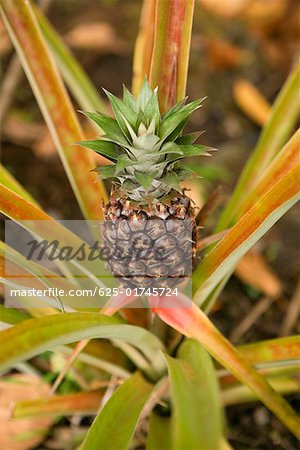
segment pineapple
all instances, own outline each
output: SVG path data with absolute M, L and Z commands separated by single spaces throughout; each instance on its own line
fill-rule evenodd
M 174 287 L 183 281 L 191 272 L 191 265 L 196 259 L 196 245 L 198 230 L 195 219 L 195 208 L 179 183 L 196 175 L 181 164 L 182 158 L 208 154 L 205 146 L 193 144 L 198 136 L 182 133 L 185 124 L 190 115 L 201 106 L 202 99 L 186 104 L 185 100 L 176 104 L 164 114 L 160 114 L 157 89 L 152 90 L 146 79 L 136 100 L 124 86 L 123 101 L 106 91 L 116 119 L 103 114 L 86 112 L 87 117 L 98 124 L 104 133 L 99 139 L 81 142 L 82 146 L 89 148 L 109 159 L 113 164 L 96 168 L 99 178 L 112 180 L 112 188 L 109 203 L 103 205 L 105 220 L 102 225 L 103 245 L 109 253 L 108 264 L 109 268 L 125 287 Z

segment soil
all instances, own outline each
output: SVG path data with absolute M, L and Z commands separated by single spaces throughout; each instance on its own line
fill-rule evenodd
M 194 115 L 189 126 L 191 131 L 206 130 L 202 143 L 219 148 L 211 160 L 202 164 L 213 163 L 217 168 L 211 180 L 202 180 L 202 189 L 206 195 L 221 183 L 225 193 L 230 193 L 235 182 L 260 133 L 260 128 L 242 113 L 235 103 L 232 91 L 233 82 L 239 77 L 244 77 L 262 91 L 271 104 L 280 89 L 295 59 L 295 35 L 285 33 L 297 2 L 287 0 L 289 13 L 285 14 L 278 23 L 259 26 L 247 23 L 244 19 L 226 20 L 200 8 L 196 1 L 196 9 L 187 94 L 193 99 L 207 95 L 204 107 Z M 121 93 L 123 83 L 130 87 L 134 40 L 138 30 L 138 21 L 141 1 L 135 0 L 85 0 L 70 0 L 62 2 L 53 0 L 48 15 L 60 33 L 64 34 L 79 24 L 98 21 L 109 23 L 124 46 L 119 49 L 115 47 L 98 54 L 95 50 L 73 50 L 98 88 L 103 86 L 117 95 Z M 266 257 L 269 263 L 284 285 L 284 295 L 269 308 L 241 339 L 238 343 L 248 342 L 277 337 L 289 300 L 293 294 L 297 283 L 299 263 L 299 212 L 296 207 L 286 214 L 256 246 Z M 59 219 L 78 219 L 82 217 L 57 155 L 42 157 L 27 146 L 13 144 L 7 140 L 3 144 L 4 151 L 2 161 L 15 176 L 50 214 Z M 227 407 L 227 424 L 229 440 L 235 450 L 266 450 L 270 449 L 295 450 L 298 443 L 261 403 Z M 212 319 L 227 337 L 262 295 L 233 277 L 220 297 L 218 310 L 213 313 Z M 23 79 L 15 95 L 12 111 L 25 110 L 35 122 L 43 122 L 28 83 Z M 222 42 L 230 43 L 247 56 L 228 60 L 214 48 Z M 295 395 L 289 398 L 295 408 L 299 407 L 299 396 Z M 300 331 L 298 323 L 292 333 Z M 4 61 L 4 70 L 9 61 L 7 57 Z M 207 227 L 217 219 L 214 215 Z

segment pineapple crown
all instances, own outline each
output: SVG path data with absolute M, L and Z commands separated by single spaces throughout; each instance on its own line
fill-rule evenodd
M 91 149 L 112 161 L 111 165 L 102 166 L 95 169 L 101 179 L 111 179 L 127 197 L 136 202 L 143 203 L 166 196 L 173 190 L 181 192 L 180 182 L 196 175 L 191 170 L 184 167 L 181 162 L 183 158 L 209 154 L 206 146 L 194 144 L 200 134 L 182 134 L 183 129 L 190 115 L 201 106 L 203 98 L 186 104 L 186 99 L 176 104 L 164 114 L 160 114 L 157 92 L 157 88 L 152 91 L 146 78 L 136 100 L 124 85 L 123 101 L 105 90 L 116 119 L 101 113 L 85 112 L 84 114 L 98 125 L 103 133 L 98 140 L 81 141 L 80 145 Z

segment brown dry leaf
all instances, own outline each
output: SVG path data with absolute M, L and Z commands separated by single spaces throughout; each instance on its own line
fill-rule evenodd
M 209 62 L 212 67 L 219 70 L 226 69 L 231 69 L 243 64 L 246 63 L 249 58 L 248 52 L 233 44 L 222 40 L 217 38 L 207 38 L 204 40 L 207 51 Z
M 0 380 L 0 448 L 4 450 L 28 450 L 33 448 L 43 441 L 49 429 L 53 424 L 53 419 L 45 417 L 41 418 L 13 420 L 11 416 L 17 402 L 23 400 L 31 400 L 40 398 L 49 395 L 49 385 L 39 378 L 32 375 L 25 375 L 17 374 L 7 378 Z
M 271 22 L 275 22 L 279 20 L 284 14 L 288 5 L 289 1 L 285 0 L 250 0 L 245 7 L 243 13 L 243 17 L 247 19 L 257 25 L 267 24 Z
M 247 116 L 260 126 L 263 126 L 267 120 L 269 116 L 271 107 L 269 103 L 253 84 L 248 81 L 244 79 L 239 79 L 234 82 L 233 89 L 234 99 L 241 110 L 245 112 Z
M 277 298 L 281 295 L 282 291 L 282 287 L 281 282 L 268 265 L 262 255 L 258 253 L 254 250 L 251 250 L 242 258 L 235 270 L 235 275 L 239 278 L 244 282 L 254 287 L 263 293 L 270 298 Z
M 0 17 L 0 56 L 2 57 L 4 56 L 12 50 L 12 45 L 5 27 L 3 22 Z
M 246 19 L 254 23 L 268 23 L 279 20 L 282 16 L 288 6 L 289 0 L 199 0 L 200 5 L 207 10 L 221 16 L 226 19 L 239 18 Z
M 113 27 L 107 23 L 103 22 L 96 22 L 92 23 L 86 23 L 78 25 L 66 34 L 65 38 L 68 44 L 71 46 L 79 48 L 96 50 L 100 52 L 107 52 L 120 53 L 124 49 L 124 45 L 120 39 L 116 35 L 115 31 Z
M 283 55 L 282 48 L 282 44 L 272 40 L 260 33 L 260 37 L 257 32 L 255 33 L 260 41 L 262 52 L 266 60 L 271 66 L 275 67 L 279 65 L 283 67 L 289 65 L 290 57 L 291 53 L 290 48 L 288 52 Z
M 46 129 L 46 125 L 42 124 L 32 123 L 28 123 L 21 119 L 10 114 L 6 119 L 2 127 L 2 133 L 6 140 L 15 144 L 25 146 L 31 146 L 33 142 L 42 137 Z
M 37 156 L 44 158 L 50 158 L 57 152 L 51 136 L 46 126 L 46 125 L 38 123 L 28 123 L 20 118 L 10 114 L 6 119 L 2 128 L 3 135 L 7 141 L 22 146 L 31 148 Z M 85 121 L 83 126 L 87 139 L 97 139 L 96 133 L 90 122 Z M 95 158 L 95 165 L 103 165 L 110 164 L 110 161 L 92 151 L 91 152 Z
M 253 3 L 253 17 L 249 13 L 248 26 L 250 31 L 258 42 L 264 56 L 268 62 L 275 67 L 279 66 L 289 71 L 292 64 L 296 63 L 299 57 L 300 29 L 300 6 L 291 0 L 279 2 L 275 1 L 271 8 L 278 7 L 277 12 L 260 5 L 258 9 L 255 6 L 256 2 Z
M 295 291 L 287 306 L 285 315 L 281 328 L 280 332 L 280 336 L 284 336 L 288 335 L 293 331 L 293 327 L 298 323 L 299 325 L 300 307 L 300 280 L 299 280 Z
M 37 156 L 44 158 L 48 158 L 52 156 L 56 153 L 56 148 L 53 141 L 51 135 L 47 129 L 45 129 L 41 136 L 33 143 L 32 148 L 32 149 Z
M 241 14 L 248 5 L 252 0 L 199 0 L 200 5 L 204 7 L 207 10 L 214 13 L 226 18 L 231 18 L 236 17 Z

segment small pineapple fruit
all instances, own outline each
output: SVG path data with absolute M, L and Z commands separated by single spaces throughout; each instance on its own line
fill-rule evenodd
M 109 253 L 108 264 L 109 268 L 125 287 L 174 287 L 190 274 L 192 261 L 195 261 L 196 252 L 197 228 L 195 220 L 195 210 L 189 198 L 181 188 L 180 182 L 196 175 L 181 164 L 182 158 L 208 154 L 205 146 L 193 144 L 198 136 L 181 133 L 190 115 L 201 106 L 202 99 L 187 104 L 182 100 L 161 116 L 156 89 L 152 91 L 146 79 L 136 100 L 124 86 L 123 101 L 106 91 L 116 119 L 103 114 L 93 113 L 85 113 L 87 117 L 97 123 L 104 133 L 99 140 L 83 141 L 81 145 L 91 149 L 112 161 L 111 165 L 96 168 L 100 178 L 112 180 L 112 189 L 109 202 L 104 206 L 105 221 L 102 225 L 103 244 Z

